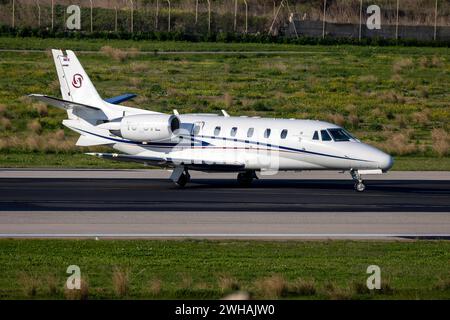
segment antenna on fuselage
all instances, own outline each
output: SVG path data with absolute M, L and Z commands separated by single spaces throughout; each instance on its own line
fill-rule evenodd
M 177 116 L 179 115 L 179 113 L 177 109 L 173 109 L 173 114 Z
M 230 117 L 230 116 L 226 111 L 222 109 L 221 111 L 224 117 Z

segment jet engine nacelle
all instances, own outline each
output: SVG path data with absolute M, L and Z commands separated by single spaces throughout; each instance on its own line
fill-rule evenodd
M 174 115 L 158 114 L 144 114 L 142 115 L 132 115 L 123 117 L 119 120 L 106 123 L 99 125 L 98 128 L 108 129 L 111 133 L 129 140 L 140 142 L 157 141 L 170 139 L 174 134 L 174 132 L 180 128 L 180 121 L 178 117 Z

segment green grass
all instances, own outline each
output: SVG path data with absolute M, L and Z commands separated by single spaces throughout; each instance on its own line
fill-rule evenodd
M 359 138 L 396 156 L 406 157 L 401 168 L 427 169 L 434 167 L 448 171 L 450 109 L 448 105 L 450 98 L 450 50 L 446 48 L 327 46 L 307 46 L 271 44 L 159 42 L 115 40 L 111 41 L 83 40 L 0 38 L 0 48 L 21 48 L 42 49 L 56 47 L 95 51 L 106 45 L 122 48 L 138 48 L 143 51 L 163 50 L 168 51 L 192 50 L 205 51 L 284 51 L 290 54 L 208 54 L 138 55 L 121 62 L 99 53 L 79 53 L 79 58 L 103 97 L 109 97 L 128 92 L 138 93 L 138 97 L 127 105 L 170 113 L 175 109 L 182 113 L 197 112 L 219 112 L 223 108 L 233 115 L 241 115 L 325 120 L 345 126 Z M 62 127 L 61 122 L 65 117 L 64 112 L 50 107 L 46 109 L 24 97 L 30 93 L 42 93 L 59 97 L 59 86 L 51 57 L 45 52 L 18 53 L 0 51 L 0 148 L 12 161 L 5 160 L 0 166 L 10 166 L 20 154 L 30 154 L 29 158 L 37 159 L 32 153 L 74 153 L 82 151 L 74 146 L 77 135 Z M 73 157 L 70 166 L 85 166 L 82 157 Z M 38 130 L 29 123 L 34 120 L 38 122 Z M 55 133 L 63 128 L 65 137 Z M 438 129 L 440 134 L 431 134 Z
M 4 168 L 98 168 L 115 168 L 120 169 L 141 168 L 141 169 L 146 167 L 139 164 L 106 160 L 83 154 L 69 154 L 61 153 L 57 154 L 33 153 L 5 153 L 0 155 L 0 165 Z
M 0 299 L 20 298 L 55 299 L 65 299 L 63 287 L 67 278 L 66 270 L 69 265 L 79 265 L 82 277 L 87 280 L 90 299 L 118 298 L 114 290 L 112 277 L 114 270 L 125 270 L 128 274 L 130 289 L 126 298 L 219 298 L 231 291 L 219 286 L 218 278 L 223 277 L 234 280 L 242 290 L 248 291 L 256 298 L 265 298 L 268 293 L 261 290 L 262 279 L 276 275 L 282 276 L 288 289 L 299 279 L 312 282 L 316 293 L 311 296 L 303 296 L 289 290 L 280 298 L 317 298 L 321 299 L 338 298 L 369 299 L 450 299 L 449 272 L 450 242 L 444 241 L 267 241 L 188 241 L 88 240 L 0 240 L 1 255 L 0 260 Z M 367 279 L 366 268 L 374 264 L 381 268 L 382 283 L 394 292 L 372 293 L 361 292 Z M 151 282 L 160 284 L 158 290 L 150 290 Z M 29 289 L 34 286 L 36 293 Z
M 326 52 L 335 50 L 335 48 L 346 48 L 351 50 L 355 46 L 347 45 L 307 45 L 264 43 L 232 43 L 210 42 L 171 41 L 121 40 L 95 39 L 73 39 L 51 38 L 44 39 L 31 37 L 18 38 L 8 37 L 0 37 L 0 49 L 15 49 L 38 50 L 45 50 L 53 48 L 62 48 L 74 50 L 93 51 L 97 51 L 104 46 L 110 46 L 123 49 L 136 48 L 143 52 L 166 51 L 268 51 L 314 52 Z M 369 52 L 374 51 L 388 52 L 392 54 L 410 54 L 412 55 L 425 53 L 432 54 L 444 52 L 448 51 L 448 48 L 439 48 L 421 47 L 418 53 L 417 48 L 405 47 L 363 47 L 357 49 Z
M 441 158 L 437 157 L 433 158 L 434 157 L 417 157 L 411 156 L 407 157 L 406 156 L 402 157 L 396 157 L 394 165 L 392 170 L 397 171 L 450 171 L 450 157 L 445 157 Z

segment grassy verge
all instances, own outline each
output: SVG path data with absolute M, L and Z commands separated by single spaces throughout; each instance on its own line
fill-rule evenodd
M 144 168 L 146 167 L 138 164 L 106 160 L 79 153 L 77 154 L 68 154 L 64 153 L 56 154 L 34 153 L 7 153 L 3 154 L 0 154 L 0 167 L 7 168 L 77 168 L 106 169 L 117 168 L 115 169 Z
M 392 170 L 397 171 L 450 171 L 450 157 L 444 157 L 440 158 L 438 157 L 416 157 L 410 156 L 412 157 L 395 157 L 395 162 Z
M 120 169 L 130 169 L 134 168 L 141 169 L 146 167 L 139 164 L 128 163 L 105 160 L 86 155 L 80 153 L 68 154 L 64 153 L 56 154 L 34 153 L 4 153 L 0 155 L 0 167 L 7 168 L 74 168 L 109 169 L 113 168 Z M 396 157 L 394 166 L 392 170 L 397 171 L 450 171 L 450 157 L 412 157 Z
M 266 43 L 233 43 L 211 42 L 168 41 L 130 40 L 94 39 L 74 39 L 52 38 L 18 37 L 0 37 L 0 49 L 46 50 L 52 48 L 67 48 L 72 50 L 97 51 L 103 46 L 110 46 L 123 49 L 136 48 L 143 52 L 166 51 L 253 51 L 279 51 L 302 52 L 328 52 L 337 48 L 350 50 L 356 47 L 358 51 L 371 52 L 378 51 L 399 54 L 415 54 L 426 53 L 431 54 L 448 52 L 448 48 L 424 47 L 420 47 L 420 51 L 415 47 L 387 46 L 388 47 L 369 46 L 357 47 L 350 45 L 308 45 L 288 44 Z
M 450 258 L 450 242 L 438 241 L 381 242 L 369 241 L 177 241 L 99 240 L 0 240 L 1 255 L 0 260 L 0 298 L 54 298 L 58 299 L 87 297 L 92 299 L 113 298 L 219 298 L 237 289 L 246 291 L 256 298 L 380 299 L 407 299 L 450 298 L 450 287 L 448 262 Z M 78 265 L 81 269 L 83 292 L 75 293 L 62 289 L 67 278 L 66 270 L 69 265 Z M 381 267 L 382 291 L 368 292 L 365 286 L 367 277 L 366 268 L 374 264 Z
M 79 52 L 79 57 L 101 95 L 105 98 L 131 92 L 139 95 L 128 105 L 169 113 L 176 108 L 180 113 L 205 112 L 220 113 L 221 108 L 234 115 L 325 120 L 343 126 L 363 141 L 401 158 L 396 165 L 397 169 L 447 170 L 450 147 L 449 117 L 450 53 L 449 48 L 326 46 L 306 46 L 273 44 L 160 42 L 156 41 L 47 39 L 0 38 L 0 48 L 44 49 L 53 47 L 71 48 L 75 50 L 98 50 L 107 45 L 111 47 L 98 53 Z M 33 153 L 77 153 L 80 149 L 74 146 L 77 135 L 62 126 L 61 122 L 67 116 L 64 112 L 34 101 L 25 96 L 30 93 L 42 93 L 57 97 L 61 94 L 50 54 L 43 52 L 0 52 L 0 152 L 5 154 L 3 167 L 24 160 L 6 160 L 16 152 L 28 155 L 26 161 L 39 158 Z M 200 54 L 140 55 L 138 50 L 151 52 L 155 50 L 176 51 L 277 51 L 271 54 L 258 53 L 224 54 Z M 74 158 L 68 166 L 85 166 L 84 159 L 77 162 Z M 285 54 L 278 51 L 287 52 L 298 51 L 304 54 Z M 49 166 L 47 161 L 38 166 Z M 117 165 L 103 162 L 108 167 Z

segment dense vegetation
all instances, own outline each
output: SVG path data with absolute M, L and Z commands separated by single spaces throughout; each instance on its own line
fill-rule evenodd
M 123 240 L 115 241 L 99 239 L 99 241 L 89 240 L 0 240 L 1 255 L 0 260 L 0 299 L 13 298 L 99 299 L 104 298 L 219 298 L 238 290 L 250 293 L 252 298 L 337 299 L 450 299 L 449 264 L 450 243 L 439 241 L 405 241 L 401 242 L 385 241 L 274 241 L 179 241 Z M 82 290 L 64 290 L 68 265 L 77 265 L 81 268 Z M 378 265 L 381 270 L 381 290 L 369 291 L 366 286 L 368 265 Z
M 450 54 L 447 48 L 418 48 L 334 46 L 305 46 L 270 44 L 240 44 L 111 40 L 105 41 L 91 40 L 27 39 L 0 38 L 0 48 L 22 48 L 43 49 L 51 47 L 60 47 L 101 52 L 80 53 L 79 57 L 103 97 L 115 96 L 126 92 L 138 93 L 138 97 L 130 105 L 169 113 L 176 108 L 180 113 L 197 112 L 217 112 L 225 108 L 231 115 L 240 115 L 293 118 L 312 118 L 330 121 L 346 127 L 362 140 L 369 142 L 397 156 L 438 157 L 441 170 L 448 166 L 450 109 L 448 105 L 450 81 Z M 62 127 L 61 122 L 65 116 L 64 112 L 30 100 L 26 95 L 30 93 L 43 93 L 59 97 L 59 85 L 49 52 L 0 52 L 0 148 L 2 152 L 2 165 L 9 165 L 4 156 L 10 154 L 55 153 L 72 154 L 81 150 L 73 145 L 77 136 Z M 246 51 L 241 53 L 228 54 L 221 52 L 213 54 L 159 54 L 160 51 L 179 51 Z
M 88 39 L 111 40 L 128 40 L 177 41 L 204 42 L 243 43 L 251 43 L 309 45 L 350 45 L 365 46 L 369 45 L 378 46 L 405 46 L 450 47 L 450 41 L 438 40 L 397 39 L 378 38 L 380 37 L 358 39 L 354 37 L 311 37 L 307 36 L 289 37 L 270 35 L 266 33 L 249 34 L 230 32 L 189 33 L 182 31 L 140 31 L 132 33 L 128 31 L 113 32 L 109 31 L 79 32 L 73 32 L 61 30 L 53 30 L 39 28 L 25 27 L 18 27 L 14 28 L 0 24 L 0 36 L 7 37 L 15 37 L 24 38 L 29 37 L 71 39 L 84 40 Z

